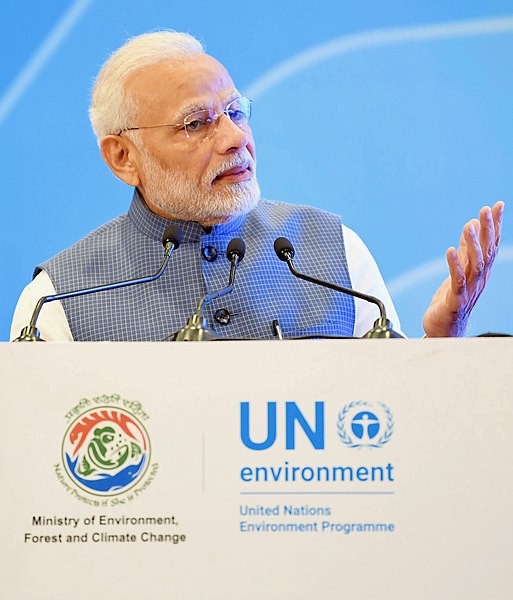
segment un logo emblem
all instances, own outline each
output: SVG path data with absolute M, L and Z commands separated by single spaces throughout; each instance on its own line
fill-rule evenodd
M 394 429 L 394 422 L 392 414 L 389 408 L 383 403 L 372 404 L 364 401 L 357 401 L 349 404 L 340 411 L 338 416 L 337 427 L 339 439 L 347 446 L 353 448 L 369 447 L 372 448 L 380 448 L 390 440 Z

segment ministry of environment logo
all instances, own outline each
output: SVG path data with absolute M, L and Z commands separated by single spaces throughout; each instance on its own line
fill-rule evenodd
M 61 455 L 62 463 L 55 465 L 56 475 L 66 489 L 80 500 L 97 506 L 111 504 L 125 503 L 134 499 L 151 483 L 158 469 L 158 464 L 151 464 L 151 444 L 144 422 L 149 418 L 140 402 L 127 400 L 116 394 L 89 399 L 84 398 L 66 415 L 68 425 L 63 437 Z
M 364 447 L 379 448 L 386 444 L 390 439 L 394 430 L 394 422 L 392 414 L 389 408 L 383 403 L 372 404 L 364 401 L 356 401 L 347 405 L 339 412 L 337 424 L 338 435 L 342 443 L 352 448 L 360 448 Z

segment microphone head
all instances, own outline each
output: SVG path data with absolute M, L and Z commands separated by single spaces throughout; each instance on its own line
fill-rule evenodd
M 286 262 L 294 257 L 295 252 L 292 243 L 288 239 L 284 237 L 280 237 L 275 240 L 274 245 L 274 249 L 278 258 L 284 262 Z
M 238 258 L 239 263 L 244 257 L 246 248 L 245 242 L 240 238 L 234 238 L 229 242 L 226 253 L 227 258 L 231 261 L 235 254 Z
M 175 249 L 179 247 L 182 241 L 182 232 L 181 225 L 177 223 L 171 223 L 165 230 L 162 238 L 162 242 L 165 247 L 169 242 L 173 243 Z

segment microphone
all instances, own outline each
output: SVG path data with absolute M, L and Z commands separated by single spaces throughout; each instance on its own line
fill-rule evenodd
M 240 238 L 233 238 L 228 245 L 226 255 L 231 264 L 228 286 L 218 291 L 212 292 L 203 296 L 200 300 L 197 306 L 196 312 L 188 319 L 187 324 L 164 341 L 209 341 L 223 338 L 208 327 L 207 321 L 203 314 L 204 308 L 214 300 L 224 296 L 232 292 L 234 288 L 236 269 L 238 265 L 244 257 L 245 253 L 245 242 Z
M 49 302 L 104 291 L 155 281 L 163 274 L 168 264 L 171 254 L 180 246 L 182 238 L 181 226 L 177 223 L 171 223 L 164 232 L 162 240 L 165 250 L 164 258 L 159 268 L 155 274 L 141 278 L 136 278 L 111 284 L 104 285 L 52 295 L 44 296 L 38 300 L 32 315 L 29 325 L 23 328 L 19 337 L 14 340 L 14 342 L 24 342 L 45 341 L 40 337 L 40 333 L 36 326 L 36 323 L 43 305 Z
M 301 273 L 296 270 L 293 264 L 293 260 L 295 253 L 292 243 L 284 237 L 275 239 L 274 248 L 277 256 L 281 261 L 286 262 L 292 274 L 300 279 L 340 292 L 347 294 L 377 305 L 380 312 L 380 317 L 375 321 L 372 329 L 363 336 L 365 338 L 402 338 L 404 337 L 392 329 L 392 323 L 387 319 L 384 304 L 376 297 L 341 286 L 312 277 Z

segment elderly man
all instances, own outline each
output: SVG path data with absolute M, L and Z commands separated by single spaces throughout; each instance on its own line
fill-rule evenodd
M 93 90 L 90 116 L 103 158 L 114 174 L 136 190 L 128 213 L 105 225 L 36 269 L 36 278 L 25 288 L 17 307 L 11 331 L 14 338 L 27 323 L 36 302 L 41 296 L 144 276 L 155 271 L 162 257 L 161 235 L 170 221 L 180 221 L 184 239 L 159 281 L 46 304 L 37 323 L 45 340 L 162 340 L 185 324 L 203 294 L 226 287 L 229 263 L 223 257 L 229 241 L 236 236 L 245 239 L 247 251 L 238 271 L 235 292 L 211 303 L 204 311 L 210 327 L 226 338 L 273 338 L 272 322 L 278 322 L 284 337 L 307 335 L 360 336 L 370 328 L 377 314 L 373 305 L 293 278 L 273 253 L 273 240 L 283 235 L 294 242 L 302 270 L 317 277 L 381 297 L 397 327 L 397 318 L 379 271 L 362 241 L 333 215 L 311 208 L 261 200 L 256 175 L 255 146 L 250 127 L 251 101 L 240 94 L 225 68 L 205 52 L 199 42 L 185 33 L 161 32 L 134 37 L 110 57 L 99 73 Z M 462 336 L 470 313 L 485 285 L 498 248 L 503 210 L 501 201 L 465 225 L 458 250 L 451 248 L 447 253 L 449 276 L 435 295 L 422 323 L 428 336 Z

